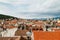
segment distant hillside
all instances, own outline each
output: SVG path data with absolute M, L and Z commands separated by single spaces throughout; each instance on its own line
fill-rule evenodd
M 47 18 L 38 18 L 40 19 L 36 18 L 33 20 L 47 20 Z
M 53 19 L 60 19 L 60 17 L 56 17 Z
M 0 19 L 6 19 L 13 18 L 17 18 L 17 19 L 19 18 L 7 15 L 0 14 Z M 47 18 L 32 18 L 34 19 L 29 19 L 30 20 L 47 20 Z M 60 17 L 55 17 L 52 19 L 60 19 Z M 21 17 L 21 19 L 22 19 L 22 18 Z M 27 19 L 27 20 L 28 20 L 28 19 Z
M 15 17 L 6 15 L 0 14 L 0 19 L 6 19 L 13 18 L 17 18 Z
M 54 17 L 52 18 L 35 18 L 32 20 L 42 20 L 53 19 L 53 20 L 56 19 L 56 20 L 59 19 L 60 19 L 60 17 Z

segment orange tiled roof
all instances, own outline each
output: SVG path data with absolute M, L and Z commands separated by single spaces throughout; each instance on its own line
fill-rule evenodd
M 15 26 L 8 26 L 6 27 L 10 29 L 15 28 Z
M 47 32 L 37 31 L 33 31 L 34 35 L 34 40 L 60 40 L 60 32 L 59 31 L 57 32 Z
M 57 23 L 56 26 L 60 26 L 60 23 Z

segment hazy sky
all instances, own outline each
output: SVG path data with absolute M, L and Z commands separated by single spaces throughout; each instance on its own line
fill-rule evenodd
M 0 0 L 0 14 L 4 14 L 13 16 L 21 18 L 25 18 L 29 19 L 36 18 L 48 18 L 53 17 L 60 16 L 60 0 Z

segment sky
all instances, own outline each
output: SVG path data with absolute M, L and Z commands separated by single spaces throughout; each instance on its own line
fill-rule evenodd
M 28 19 L 39 18 L 50 18 L 60 16 L 60 0 L 0 0 L 0 14 L 3 14 L 12 16 L 20 18 Z

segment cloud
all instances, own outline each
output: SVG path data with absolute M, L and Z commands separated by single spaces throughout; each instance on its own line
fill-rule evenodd
M 3 14 L 14 16 L 22 18 L 31 18 L 29 19 L 34 18 L 39 18 L 46 17 L 47 18 L 52 17 L 59 16 L 60 12 L 60 0 L 0 0 L 0 13 Z

